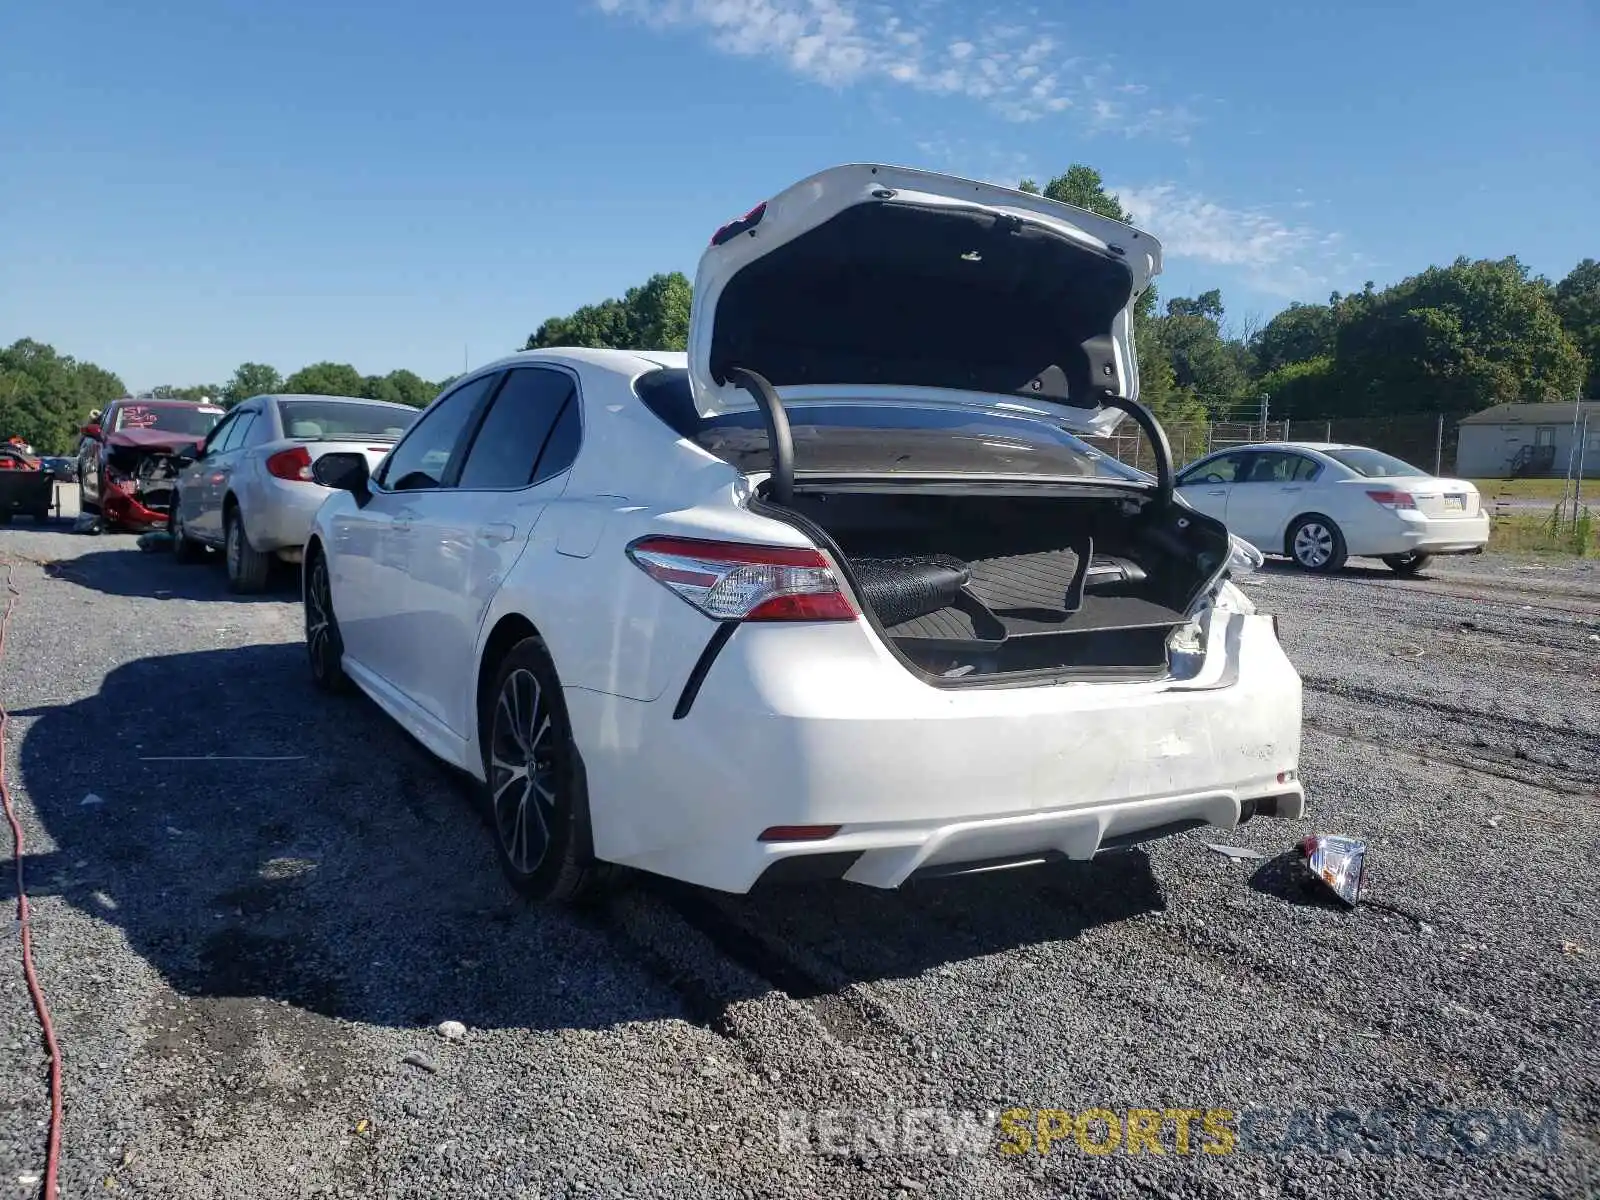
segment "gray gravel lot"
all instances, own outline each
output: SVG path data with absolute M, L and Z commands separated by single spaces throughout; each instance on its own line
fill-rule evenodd
M 1327 580 L 1269 567 L 1248 588 L 1272 612 L 1306 683 L 1305 777 L 1313 816 L 1191 835 L 1082 865 L 929 883 L 889 895 L 833 884 L 735 898 L 641 883 L 592 914 L 529 909 L 504 886 L 467 791 L 364 700 L 317 695 L 305 675 L 294 580 L 260 600 L 228 597 L 218 570 L 140 553 L 129 536 L 86 537 L 18 522 L 0 533 L 20 594 L 0 684 L 12 720 L 5 748 L 26 833 L 38 963 L 62 1041 L 66 1075 L 64 1196 L 949 1196 L 1586 1196 L 1600 1191 L 1600 574 L 1591 563 L 1485 558 L 1442 564 L 1414 582 L 1360 566 Z M 1429 1152 L 1379 1153 L 1373 1145 L 1181 1154 L 1084 1154 L 1070 1139 L 1047 1155 L 827 1153 L 779 1145 L 785 1109 L 1273 1109 L 1258 1128 L 1274 1141 L 1295 1130 L 1289 1110 L 1392 1109 L 1411 1122 L 1429 1108 L 1559 1113 L 1559 1150 L 1467 1149 L 1445 1132 Z M 44 1145 L 44 1063 L 9 915 L 0 935 L 0 1197 L 36 1195 Z M 1347 914 L 1317 903 L 1294 884 L 1282 855 L 1313 828 L 1361 835 L 1372 842 L 1372 904 Z M 1205 848 L 1218 839 L 1269 856 L 1236 863 Z M 268 761 L 149 761 L 191 755 L 239 755 Z M 444 1018 L 469 1027 L 459 1043 L 433 1032 Z

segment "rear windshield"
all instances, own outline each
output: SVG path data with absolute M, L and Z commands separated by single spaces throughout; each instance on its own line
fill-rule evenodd
M 1348 467 L 1359 475 L 1370 478 L 1407 477 L 1427 477 L 1429 473 L 1399 459 L 1375 450 L 1363 448 L 1340 448 L 1322 451 L 1326 456 Z
M 416 419 L 418 411 L 395 408 L 380 404 L 310 400 L 277 401 L 284 431 L 287 437 L 303 440 L 365 440 L 396 441 Z
M 1094 478 L 1147 483 L 1150 477 L 1113 459 L 1046 420 L 976 410 L 912 405 L 839 402 L 787 404 L 797 470 L 817 473 L 958 474 Z M 647 407 L 676 432 L 745 472 L 766 471 L 771 463 L 763 415 L 757 411 L 742 411 L 704 419 L 695 408 L 686 371 L 666 368 L 639 378 L 635 388 Z
M 133 404 L 121 406 L 117 411 L 112 432 L 136 429 L 152 429 L 198 436 L 208 433 L 221 419 L 223 412 L 220 408 L 203 408 L 184 405 Z

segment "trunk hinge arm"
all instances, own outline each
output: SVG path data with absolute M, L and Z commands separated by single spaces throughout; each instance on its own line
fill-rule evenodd
M 1119 409 L 1130 415 L 1150 439 L 1155 460 L 1158 494 L 1164 507 L 1172 503 L 1175 490 L 1175 476 L 1170 443 L 1162 427 L 1149 408 L 1138 401 L 1113 395 L 1102 398 L 1103 406 Z
M 742 367 L 729 367 L 725 373 L 729 382 L 749 392 L 756 400 L 764 416 L 772 460 L 770 493 L 772 501 L 787 508 L 792 503 L 794 479 L 794 451 L 789 423 L 780 398 L 770 382 L 758 373 Z

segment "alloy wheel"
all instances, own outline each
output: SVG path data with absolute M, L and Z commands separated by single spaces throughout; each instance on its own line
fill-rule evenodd
M 526 876 L 538 869 L 548 851 L 556 815 L 557 744 L 549 704 L 538 678 L 528 669 L 517 668 L 506 677 L 495 703 L 490 746 L 490 794 L 497 833 L 512 868 Z
M 319 678 L 328 676 L 333 635 L 331 592 L 326 564 L 319 554 L 312 567 L 310 583 L 306 595 L 306 636 L 313 667 Z
M 1316 522 L 1306 522 L 1296 531 L 1293 544 L 1294 556 L 1297 561 L 1308 568 L 1320 568 L 1329 562 L 1334 552 L 1334 540 L 1332 532 L 1325 526 Z

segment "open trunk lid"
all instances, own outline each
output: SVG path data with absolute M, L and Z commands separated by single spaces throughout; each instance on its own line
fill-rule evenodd
M 1125 413 L 1104 404 L 1106 397 L 1138 398 L 1138 376 L 1133 344 L 1132 304 L 1160 271 L 1161 249 L 1156 239 L 1124 223 L 1031 194 L 928 172 L 877 165 L 833 167 L 794 185 L 718 232 L 700 261 L 691 316 L 688 362 L 696 406 L 704 417 L 756 407 L 752 395 L 729 378 L 736 367 L 759 373 L 786 403 L 848 396 L 854 402 L 973 405 L 1046 417 L 1080 434 L 1107 434 Z

